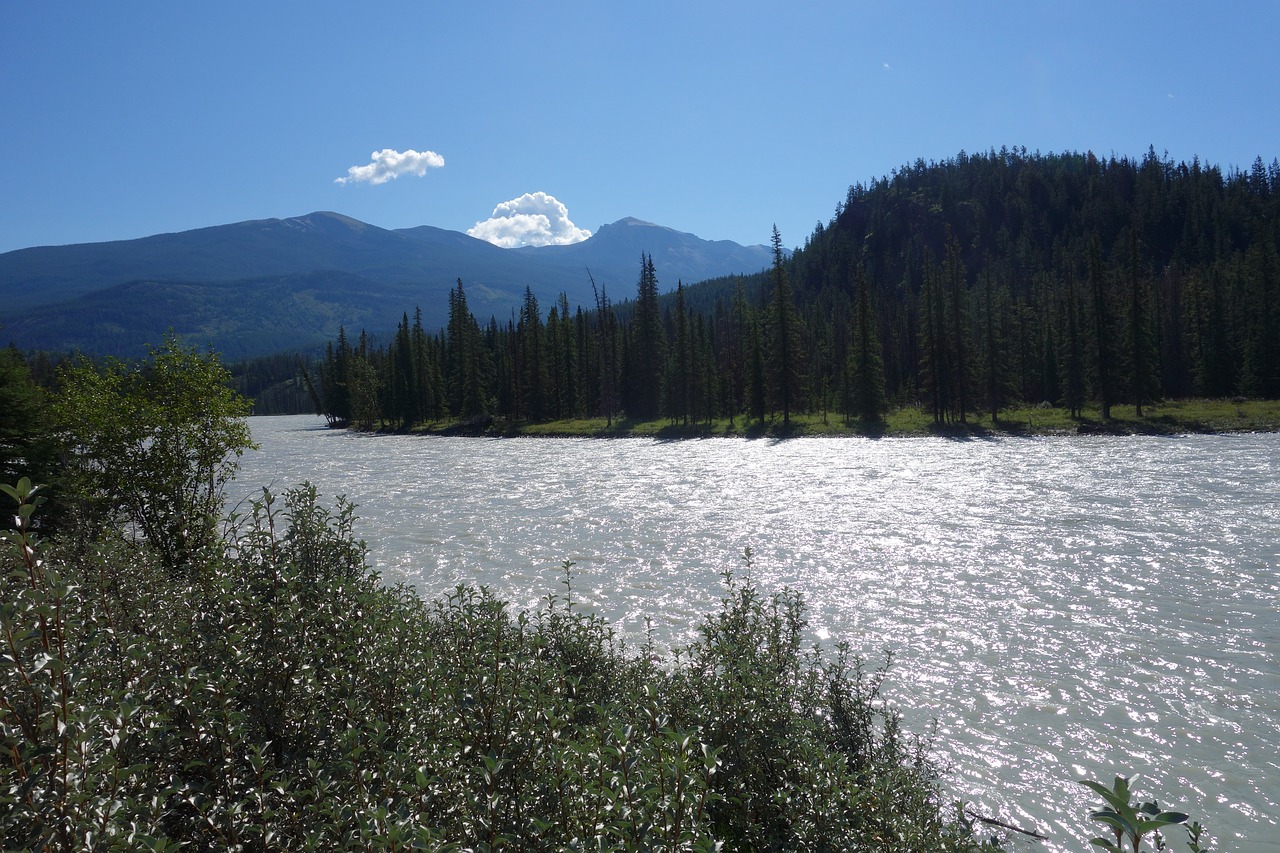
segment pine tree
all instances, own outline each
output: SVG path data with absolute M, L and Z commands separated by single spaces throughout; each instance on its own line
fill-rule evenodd
M 516 330 L 519 353 L 519 365 L 520 401 L 525 417 L 535 422 L 545 419 L 545 391 L 547 384 L 547 370 L 544 357 L 545 353 L 544 331 L 537 299 L 527 286 Z
M 768 402 L 767 393 L 767 379 L 764 336 L 762 332 L 759 317 L 755 310 L 749 314 L 746 346 L 747 370 L 746 394 L 748 411 L 751 418 L 761 424 L 765 421 Z
M 983 314 L 984 338 L 983 356 L 987 404 L 993 424 L 997 423 L 1000 410 L 1005 406 L 1010 387 L 1008 339 L 1005 332 L 1008 310 L 1007 292 L 1003 286 L 997 288 L 993 282 L 991 257 L 987 256 L 983 279 Z
M 1129 335 L 1130 391 L 1134 402 L 1136 418 L 1143 418 L 1143 406 L 1154 397 L 1159 395 L 1159 383 L 1155 368 L 1157 353 L 1152 336 L 1144 276 L 1140 275 L 1137 232 L 1135 227 L 1130 232 L 1129 274 L 1130 294 L 1128 317 Z
M 632 417 L 642 420 L 656 419 L 661 413 L 662 381 L 665 365 L 665 340 L 658 300 L 658 280 L 651 256 L 642 256 L 641 270 L 634 313 L 631 325 L 631 345 L 629 362 L 631 366 L 629 412 Z
M 1068 408 L 1072 418 L 1077 419 L 1081 418 L 1085 395 L 1085 376 L 1083 335 L 1080 328 L 1079 305 L 1074 286 L 1074 279 L 1068 278 L 1063 310 L 1064 317 L 1062 391 L 1063 405 Z
M 882 349 L 876 329 L 878 324 L 870 299 L 870 289 L 863 267 L 859 264 L 856 274 L 856 298 L 852 339 L 845 371 L 846 404 L 845 408 L 846 420 L 852 415 L 868 422 L 880 421 L 889 407 L 886 398 Z
M 788 276 L 784 264 L 781 237 L 775 224 L 772 236 L 773 265 L 770 274 L 772 289 L 770 304 L 770 364 L 774 398 L 782 411 L 784 428 L 790 427 L 790 416 L 799 399 L 801 378 L 799 362 L 801 339 L 801 329 Z
M 445 365 L 445 380 L 449 390 L 450 413 L 456 417 L 466 419 L 488 414 L 488 398 L 486 378 L 486 358 L 481 346 L 479 326 L 468 308 L 462 281 L 458 278 L 455 289 L 450 292 Z
M 600 407 L 606 419 L 606 425 L 611 428 L 618 406 L 617 376 L 619 359 L 618 352 L 618 325 L 616 315 L 608 298 L 606 289 L 602 287 L 597 291 L 593 276 L 588 272 L 596 302 L 600 400 Z
M 946 296 L 940 282 L 941 272 L 926 251 L 920 300 L 921 328 L 921 355 L 920 376 L 924 392 L 929 400 L 935 424 L 943 424 L 951 407 L 951 384 L 954 374 L 946 332 L 947 326 Z
M 948 227 L 945 267 L 950 308 L 950 334 L 953 356 L 954 375 L 951 384 L 954 391 L 954 413 L 961 424 L 967 422 L 969 373 L 968 352 L 966 341 L 968 324 L 967 313 L 967 274 L 961 254 L 960 244 Z
M 1040 362 L 1041 370 L 1040 385 L 1043 392 L 1042 400 L 1052 404 L 1060 398 L 1061 379 L 1059 369 L 1058 352 L 1052 323 L 1044 322 L 1043 327 L 1042 349 Z
M 1099 239 L 1094 235 L 1090 242 L 1089 253 L 1089 281 L 1093 319 L 1094 367 L 1095 385 L 1102 419 L 1110 420 L 1114 391 L 1112 381 L 1113 343 L 1111 314 L 1105 287 L 1105 276 L 1102 264 Z
M 672 320 L 674 333 L 671 350 L 667 384 L 668 396 L 667 414 L 673 422 L 688 425 L 693 414 L 691 400 L 693 383 L 695 379 L 692 361 L 692 348 L 690 320 L 685 298 L 685 291 L 682 281 L 677 282 Z

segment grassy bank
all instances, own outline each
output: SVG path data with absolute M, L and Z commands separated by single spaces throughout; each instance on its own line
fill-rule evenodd
M 935 424 L 930 413 L 915 406 L 893 410 L 883 422 L 848 421 L 836 413 L 795 415 L 786 427 L 779 418 L 768 419 L 763 423 L 740 418 L 715 420 L 689 425 L 675 424 L 665 419 L 639 421 L 622 418 L 608 422 L 603 418 L 564 420 L 540 423 L 517 423 L 495 420 L 433 422 L 415 427 L 411 432 L 427 435 L 460 435 L 682 439 L 715 437 L 780 438 L 808 436 L 855 437 L 894 437 L 935 436 L 973 438 L 1091 434 L 1146 435 L 1280 431 L 1280 400 L 1189 399 L 1167 401 L 1145 407 L 1140 419 L 1131 405 L 1113 405 L 1110 419 L 1104 421 L 1098 408 L 1085 407 L 1080 418 L 1071 418 L 1065 409 L 1028 407 L 1002 411 L 994 423 L 988 414 L 971 413 L 965 423 Z

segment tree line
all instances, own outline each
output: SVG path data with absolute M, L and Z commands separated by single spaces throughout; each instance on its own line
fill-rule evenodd
M 318 406 L 333 422 L 366 428 L 443 420 L 531 422 L 583 418 L 654 420 L 689 426 L 721 418 L 788 423 L 797 412 L 875 421 L 893 406 L 922 406 L 939 422 L 961 422 L 978 413 L 991 417 L 1018 403 L 1060 405 L 1078 418 L 1086 404 L 1096 406 L 1105 420 L 1118 402 L 1142 408 L 1165 397 L 1280 397 L 1280 163 L 1257 160 L 1247 172 L 1169 160 L 1150 151 L 1140 159 L 1003 150 L 929 163 L 918 161 L 870 184 L 853 186 L 828 223 L 821 223 L 789 258 L 775 227 L 772 267 L 755 276 L 715 280 L 662 293 L 652 258 L 641 257 L 635 292 L 618 303 L 599 287 L 594 306 L 571 306 L 563 294 L 545 311 L 531 290 L 510 318 L 479 323 L 468 309 L 462 280 L 450 291 L 447 327 L 431 332 L 407 312 L 389 340 L 341 332 L 310 377 Z

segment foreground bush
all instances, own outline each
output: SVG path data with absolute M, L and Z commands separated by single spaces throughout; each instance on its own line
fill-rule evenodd
M 703 623 L 699 639 L 668 661 L 627 652 L 604 624 L 553 595 L 538 612 L 514 614 L 486 591 L 464 588 L 430 605 L 408 588 L 382 586 L 352 533 L 352 508 L 324 509 L 310 487 L 263 498 L 180 571 L 148 544 L 103 536 L 92 544 L 36 541 L 30 521 L 40 498 L 26 483 L 4 489 L 20 503 L 18 528 L 6 548 L 0 623 L 4 647 L 0 688 L 0 832 L 5 850 L 446 850 L 978 850 L 966 827 L 944 816 L 922 744 L 904 735 L 877 695 L 884 671 L 869 673 L 846 650 L 824 657 L 803 648 L 803 603 L 792 593 L 768 596 L 729 575 L 721 609 Z

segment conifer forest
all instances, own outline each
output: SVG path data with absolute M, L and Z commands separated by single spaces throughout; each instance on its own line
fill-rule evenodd
M 850 187 L 828 222 L 818 222 L 801 247 L 790 253 L 774 228 L 772 266 L 755 275 L 670 287 L 648 256 L 638 257 L 636 282 L 600 282 L 592 305 L 540 304 L 531 291 L 511 317 L 475 318 L 467 307 L 467 283 L 459 279 L 449 294 L 447 327 L 427 330 L 411 305 L 393 334 L 343 329 L 306 378 L 318 407 L 336 425 L 403 428 L 425 422 L 535 422 L 585 418 L 664 419 L 683 426 L 723 418 L 788 421 L 798 411 L 875 421 L 893 406 L 920 406 L 938 423 L 963 422 L 977 412 L 994 418 L 1013 403 L 1059 406 L 1077 416 L 1087 400 L 1109 418 L 1112 404 L 1143 405 L 1182 397 L 1280 397 L 1280 163 L 1257 159 L 1248 171 L 1168 160 L 1150 150 L 1141 159 L 1080 153 L 1042 154 L 1009 148 L 929 163 L 919 160 L 880 179 Z

